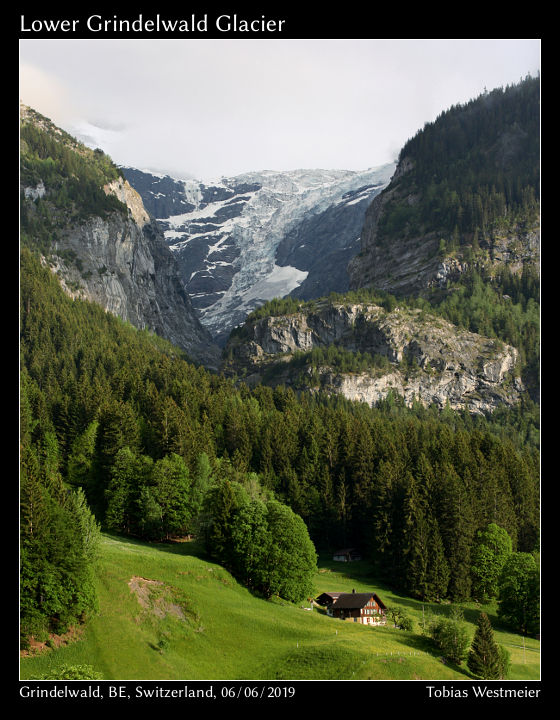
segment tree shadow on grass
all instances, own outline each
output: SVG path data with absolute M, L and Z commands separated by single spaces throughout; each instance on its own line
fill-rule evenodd
M 206 553 L 200 540 L 194 539 L 186 541 L 181 540 L 153 541 L 128 535 L 120 535 L 115 533 L 103 532 L 103 536 L 107 539 L 121 543 L 139 547 L 145 547 L 170 554 L 196 557 L 202 560 L 213 562 Z
M 393 640 L 403 646 L 403 656 L 407 657 L 407 652 L 418 652 L 423 653 L 432 657 L 434 661 L 442 664 L 459 674 L 465 676 L 470 679 L 474 677 L 467 668 L 457 664 L 443 657 L 440 650 L 429 637 L 422 635 L 401 630 L 393 635 Z

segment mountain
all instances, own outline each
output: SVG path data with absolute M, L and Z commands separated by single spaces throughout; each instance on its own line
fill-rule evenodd
M 170 248 L 178 259 L 185 285 L 201 321 L 217 342 L 223 344 L 232 329 L 244 321 L 251 311 L 270 298 L 292 294 L 303 298 L 318 297 L 333 291 L 342 292 L 350 286 L 345 266 L 359 250 L 359 238 L 367 206 L 389 181 L 394 169 L 393 163 L 361 172 L 353 171 L 296 170 L 291 172 L 255 172 L 205 183 L 195 180 L 182 181 L 128 167 L 122 168 L 123 174 L 141 196 L 148 211 L 156 218 Z
M 475 554 L 490 520 L 508 534 L 518 560 L 530 560 L 522 590 L 530 598 L 530 621 L 513 618 L 511 632 L 538 633 L 538 564 L 540 517 L 539 409 L 531 399 L 526 379 L 539 376 L 539 285 L 530 238 L 538 219 L 531 92 L 505 114 L 499 99 L 452 114 L 408 144 L 389 188 L 381 193 L 392 169 L 380 176 L 338 172 L 258 173 L 210 185 L 159 178 L 146 192 L 146 204 L 104 152 L 87 148 L 27 107 L 21 110 L 20 397 L 20 634 L 22 651 L 47 643 L 53 655 L 27 664 L 27 677 L 48 666 L 49 676 L 117 679 L 130 665 L 101 662 L 99 667 L 62 666 L 73 655 L 57 645 L 91 621 L 87 638 L 103 637 L 103 649 L 114 655 L 102 628 L 118 625 L 122 658 L 135 657 L 141 677 L 163 677 L 179 654 L 190 662 L 176 673 L 192 678 L 193 657 L 216 673 L 215 648 L 231 647 L 229 673 L 237 676 L 239 668 L 230 614 L 217 625 L 208 609 L 209 575 L 198 561 L 181 565 L 185 586 L 160 583 L 178 574 L 152 542 L 198 535 L 199 547 L 213 562 L 212 574 L 235 604 L 232 579 L 216 567 L 219 562 L 246 585 L 252 613 L 261 612 L 248 591 L 279 595 L 268 607 L 284 614 L 288 604 L 310 592 L 300 584 L 302 564 L 285 567 L 277 558 L 303 554 L 307 581 L 316 548 L 329 554 L 338 547 L 359 547 L 369 569 L 406 604 L 479 602 Z M 223 279 L 223 289 L 200 286 L 201 311 L 218 336 L 256 305 L 242 326 L 232 329 L 220 373 L 192 363 L 176 346 L 210 368 L 219 368 L 218 353 L 187 295 L 188 250 L 201 253 L 188 281 Z M 415 297 L 400 297 L 372 288 L 345 289 L 342 259 L 357 249 L 352 209 L 372 201 L 362 238 L 362 249 L 351 263 L 356 283 L 385 280 L 390 289 L 419 288 Z M 278 667 L 254 665 L 254 620 L 236 615 L 256 676 L 309 677 L 309 652 L 287 655 Z M 428 260 L 438 236 L 437 253 L 458 275 L 414 277 L 414 262 Z M 139 618 L 131 609 L 129 587 L 141 591 L 153 588 L 145 597 L 173 615 Z M 123 557 L 146 540 L 157 581 L 143 558 L 144 588 Z M 320 671 L 342 663 L 325 663 L 325 643 L 317 634 L 316 664 Z M 293 637 L 301 637 L 302 613 L 295 604 Z M 470 123 L 486 105 L 490 109 L 474 133 Z M 333 226 L 338 219 L 352 231 L 340 240 Z M 105 582 L 103 562 L 120 588 L 117 593 Z M 383 277 L 370 261 L 388 257 Z M 357 664 L 348 653 L 340 656 L 351 674 Z M 200 608 L 188 587 L 202 591 Z M 122 644 L 123 616 L 131 632 Z M 155 203 L 168 218 L 154 220 Z M 328 298 L 303 298 L 328 289 Z
M 501 405 L 511 406 L 528 397 L 539 402 L 539 282 L 540 224 L 539 79 L 529 78 L 516 86 L 487 93 L 470 103 L 451 108 L 404 145 L 391 181 L 369 203 L 361 234 L 361 248 L 348 263 L 351 291 L 316 302 L 271 302 L 251 314 L 244 326 L 233 333 L 226 348 L 227 370 L 252 382 L 279 383 L 314 392 L 322 391 L 376 404 L 390 393 L 402 396 L 406 404 L 445 405 L 475 413 L 492 411 Z
M 214 368 L 218 366 L 219 351 L 197 318 L 179 273 L 175 257 L 169 250 L 160 229 L 144 207 L 141 199 L 106 155 L 89 149 L 30 108 L 21 106 L 21 244 L 40 252 L 67 292 L 73 296 L 98 303 L 108 311 L 137 327 L 153 331 L 187 352 L 192 359 Z
M 361 238 L 361 251 L 351 260 L 348 268 L 351 288 L 372 287 L 399 295 L 419 294 L 431 287 L 443 287 L 473 268 L 493 276 L 504 267 L 518 275 L 528 268 L 538 269 L 540 244 L 539 196 L 540 192 L 540 78 L 529 77 L 517 85 L 488 92 L 466 104 L 452 107 L 417 133 L 401 150 L 396 171 L 390 183 L 373 201 L 367 211 Z

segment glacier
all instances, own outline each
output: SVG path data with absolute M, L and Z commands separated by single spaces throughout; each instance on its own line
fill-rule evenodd
M 141 195 L 148 211 L 154 215 L 164 232 L 166 242 L 179 259 L 185 283 L 201 322 L 218 342 L 225 341 L 232 328 L 242 323 L 250 312 L 267 300 L 304 290 L 313 278 L 317 292 L 340 289 L 340 278 L 329 286 L 328 269 L 315 267 L 322 257 L 332 252 L 337 264 L 348 263 L 351 253 L 359 251 L 359 235 L 367 207 L 371 201 L 389 182 L 396 166 L 391 163 L 361 171 L 308 169 L 250 172 L 230 178 L 223 177 L 203 182 L 193 179 L 179 181 L 169 177 L 164 178 L 131 168 L 123 168 L 125 176 Z M 345 274 L 345 266 L 336 271 Z

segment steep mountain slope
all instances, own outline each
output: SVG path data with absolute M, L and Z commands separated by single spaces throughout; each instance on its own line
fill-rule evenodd
M 165 244 L 161 231 L 145 209 L 139 196 L 102 152 L 90 150 L 53 125 L 50 121 L 29 108 L 21 106 L 21 224 L 22 244 L 40 251 L 69 294 L 99 303 L 108 311 L 138 327 L 150 329 L 186 351 L 193 359 L 217 368 L 218 351 L 210 336 L 197 319 L 173 256 Z
M 359 249 L 358 242 L 366 207 L 388 182 L 395 167 L 391 164 L 362 172 L 309 170 L 250 173 L 206 184 L 193 180 L 181 181 L 155 175 L 132 168 L 123 168 L 124 175 L 141 195 L 148 210 L 156 217 L 169 245 L 179 260 L 186 286 L 201 320 L 217 341 L 224 342 L 233 327 L 244 321 L 252 310 L 267 299 L 292 293 L 302 297 L 313 297 L 348 289 L 347 263 Z
M 444 286 L 472 268 L 485 268 L 491 274 L 504 266 L 519 274 L 527 266 L 538 267 L 540 235 L 539 207 L 540 155 L 540 78 L 529 78 L 518 85 L 492 91 L 463 106 L 453 107 L 421 130 L 401 150 L 397 169 L 389 186 L 376 197 L 368 209 L 361 238 L 361 252 L 348 264 L 351 288 L 372 287 L 401 295 L 417 294 L 432 286 Z

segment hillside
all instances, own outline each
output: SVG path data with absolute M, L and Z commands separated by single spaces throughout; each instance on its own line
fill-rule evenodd
M 192 358 L 209 366 L 217 367 L 218 352 L 206 330 L 200 325 L 180 276 L 175 260 L 154 220 L 147 213 L 139 196 L 126 181 L 109 157 L 99 150 L 91 150 L 58 128 L 49 120 L 30 108 L 21 106 L 20 182 L 21 186 L 21 245 L 42 253 L 45 262 L 59 278 L 68 294 L 97 303 L 113 314 L 139 328 L 153 331 L 187 351 Z
M 99 523 L 109 530 L 158 539 L 217 522 L 223 525 L 222 546 L 228 552 L 235 521 L 259 509 L 250 499 L 273 496 L 303 518 L 317 549 L 357 543 L 393 584 L 414 594 L 468 598 L 471 586 L 470 552 L 477 532 L 492 520 L 508 531 L 518 552 L 532 552 L 538 547 L 539 520 L 538 415 L 530 405 L 488 418 L 399 406 L 394 399 L 375 407 L 296 395 L 289 389 L 258 386 L 254 390 L 191 365 L 178 350 L 155 336 L 125 325 L 97 306 L 65 296 L 56 278 L 26 251 L 22 257 L 22 332 L 21 439 L 22 543 L 28 558 L 26 566 L 24 628 L 69 622 L 56 603 L 57 582 L 47 584 L 55 604 L 46 615 L 36 605 L 37 592 L 45 594 L 46 566 L 54 579 L 60 576 L 75 544 L 68 523 L 68 488 L 83 492 Z M 439 548 L 418 577 L 409 570 L 414 557 L 402 553 L 403 544 L 415 543 L 414 527 L 429 517 Z M 441 562 L 442 552 L 449 573 L 427 589 L 419 583 L 432 564 Z M 416 498 L 420 485 L 423 499 L 413 524 L 404 524 L 404 497 Z M 77 583 L 89 589 L 83 602 L 92 602 L 88 557 L 79 557 Z M 212 487 L 230 492 L 200 514 Z M 250 525 L 257 532 L 262 525 L 254 515 Z M 235 558 L 222 558 L 233 567 Z M 60 534 L 50 534 L 56 523 Z
M 308 303 L 270 301 L 249 316 L 245 324 L 233 332 L 225 352 L 226 370 L 244 375 L 248 382 L 282 383 L 299 390 L 337 395 L 373 404 L 394 393 L 410 405 L 416 402 L 468 409 L 472 412 L 491 412 L 503 404 L 511 406 L 527 396 L 538 403 L 540 392 L 539 328 L 540 324 L 540 229 L 539 78 L 529 78 L 518 85 L 490 92 L 464 105 L 453 107 L 418 132 L 401 150 L 397 168 L 389 184 L 374 198 L 367 210 L 361 236 L 361 250 L 348 265 L 352 290 Z M 493 346 L 501 368 L 488 384 L 488 352 Z
M 539 281 L 534 252 L 520 263 L 511 228 L 529 228 L 538 210 L 528 190 L 484 226 L 479 247 L 481 263 L 407 298 L 367 287 L 321 299 L 276 298 L 255 309 L 231 336 L 220 373 L 218 350 L 197 318 L 176 258 L 141 199 L 103 152 L 87 149 L 32 110 L 22 110 L 20 345 L 21 648 L 25 652 L 73 632 L 78 641 L 41 656 L 22 659 L 26 675 L 60 669 L 61 663 L 90 664 L 104 677 L 159 679 L 242 678 L 467 679 L 465 668 L 442 663 L 425 636 L 388 627 L 373 631 L 345 622 L 335 634 L 331 618 L 301 609 L 313 592 L 375 588 L 419 622 L 421 609 L 463 608 L 470 633 L 480 607 L 486 607 L 505 644 L 512 648 L 515 678 L 534 679 L 539 670 L 515 649 L 522 632 L 533 650 L 539 633 L 540 464 L 539 449 Z M 247 255 L 249 294 L 237 297 L 232 313 L 260 304 L 262 286 L 278 276 L 250 277 L 250 270 L 279 249 L 285 262 L 300 256 L 302 232 L 331 218 L 329 201 L 317 206 L 325 178 L 305 175 L 304 208 L 314 210 L 285 233 L 298 198 L 261 193 L 282 231 Z M 405 225 L 377 223 L 398 254 L 410 241 L 421 255 L 427 245 L 413 233 L 443 232 L 447 226 L 436 211 L 431 229 L 417 222 L 428 207 L 419 199 L 422 214 L 407 214 Z M 378 208 L 393 201 L 411 178 L 420 194 L 422 153 L 412 144 Z M 246 197 L 225 186 L 216 206 L 227 222 L 251 208 L 259 190 L 245 185 Z M 531 146 L 520 131 L 487 157 L 507 168 L 521 146 L 531 166 Z M 506 548 L 489 570 L 482 561 L 484 533 L 495 527 Z M 365 563 L 341 570 L 324 560 L 340 547 L 359 547 Z M 446 259 L 474 249 L 477 228 L 456 223 L 461 239 Z M 194 212 L 209 251 L 208 198 Z M 508 237 L 508 263 L 500 260 L 498 237 Z M 363 200 L 361 188 L 354 188 L 341 205 Z M 181 215 L 174 215 L 178 242 L 184 241 Z M 229 246 L 221 226 L 212 240 Z M 410 654 L 394 662 L 386 654 L 402 650 Z M 185 207 L 178 201 L 161 207 L 172 212 Z M 353 393 L 339 392 L 342 383 L 354 384 Z M 512 600 L 511 577 L 520 581 Z M 288 180 L 275 177 L 281 191 Z
M 95 580 L 99 595 L 99 612 L 74 642 L 21 659 L 22 679 L 52 673 L 66 665 L 89 665 L 105 679 L 234 680 L 254 679 L 275 681 L 308 679 L 329 680 L 467 680 L 470 676 L 465 666 L 457 668 L 441 662 L 436 649 L 419 632 L 423 605 L 406 600 L 378 583 L 373 586 L 367 563 L 343 564 L 325 561 L 315 578 L 315 596 L 327 590 L 376 590 L 388 604 L 405 606 L 415 623 L 412 633 L 388 627 L 367 628 L 329 618 L 316 607 L 312 613 L 298 606 L 277 601 L 264 601 L 253 596 L 221 567 L 204 559 L 195 543 L 149 544 L 105 534 Z M 497 626 L 496 637 L 512 653 L 511 679 L 531 680 L 539 678 L 539 643 L 528 638 L 524 654 L 518 637 Z M 470 634 L 478 613 L 472 605 L 465 604 L 464 611 Z M 424 613 L 444 613 L 444 607 L 425 604 Z M 493 623 L 498 625 L 493 611 L 489 609 Z
M 514 274 L 539 264 L 540 225 L 539 214 L 540 182 L 540 78 L 528 78 L 517 85 L 492 91 L 466 104 L 452 107 L 422 129 L 401 150 L 396 171 L 388 187 L 374 199 L 367 212 L 361 238 L 361 250 L 348 267 L 352 289 L 370 286 L 402 296 L 421 293 L 432 287 L 445 286 L 473 268 L 492 276 L 504 266 Z
M 409 407 L 417 401 L 428 407 L 433 404 L 442 409 L 447 405 L 455 409 L 467 409 L 471 412 L 491 412 L 502 405 L 517 405 L 527 394 L 520 377 L 518 350 L 499 341 L 463 330 L 442 318 L 418 308 L 396 307 L 390 311 L 379 305 L 347 302 L 343 299 L 300 304 L 294 313 L 261 317 L 265 308 L 233 335 L 226 349 L 226 368 L 253 383 L 264 381 L 273 385 L 282 384 L 310 392 L 324 392 L 375 405 L 392 393 L 402 397 Z

